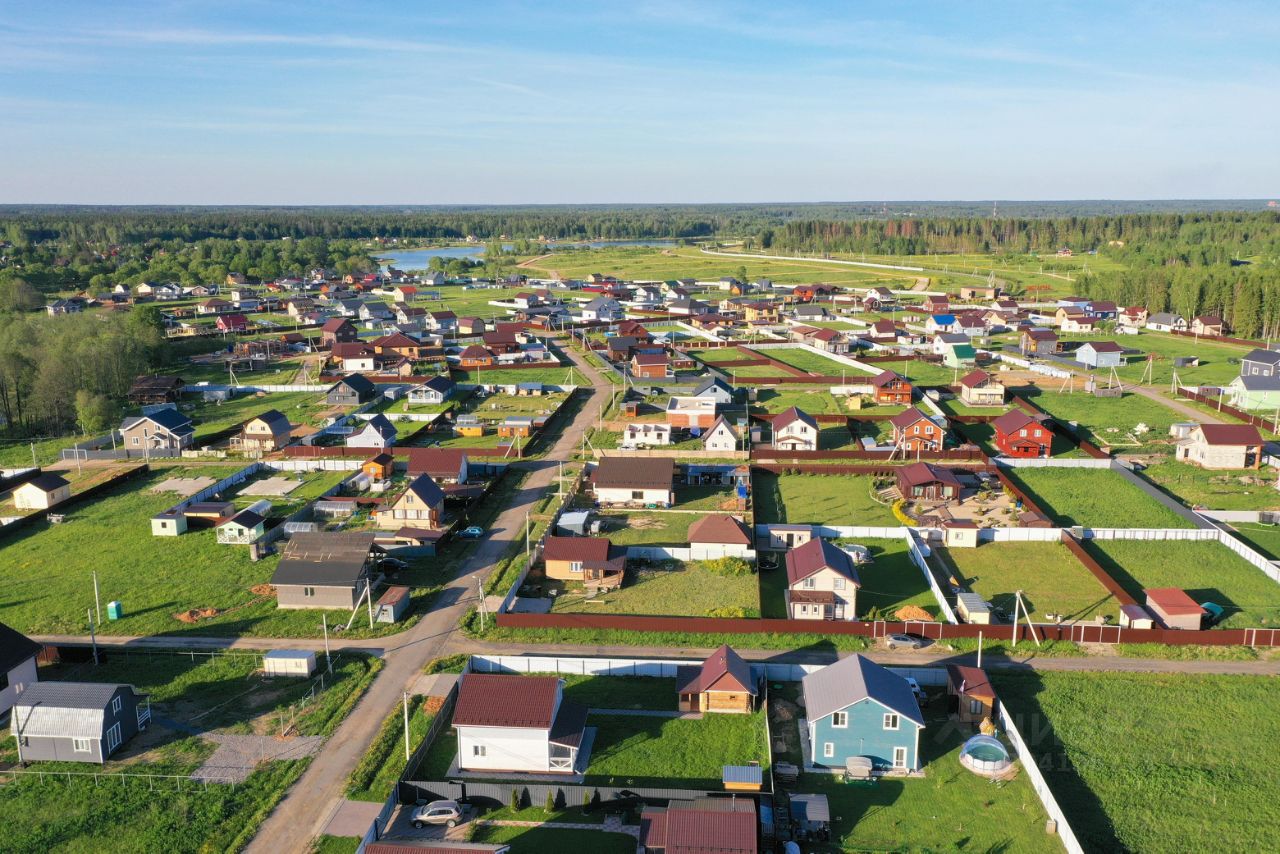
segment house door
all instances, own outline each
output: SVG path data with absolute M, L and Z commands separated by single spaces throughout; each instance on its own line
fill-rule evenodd
M 903 747 L 895 747 L 893 754 L 893 767 L 904 769 L 907 767 L 907 748 Z
M 112 753 L 121 744 L 121 725 L 117 722 L 108 730 L 106 735 L 107 749 L 107 754 Z

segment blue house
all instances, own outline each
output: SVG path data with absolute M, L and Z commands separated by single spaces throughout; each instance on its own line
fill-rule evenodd
M 920 734 L 925 725 L 915 695 L 906 680 L 860 655 L 853 655 L 804 677 L 803 682 L 811 765 L 842 768 L 851 757 L 867 757 L 877 770 L 904 772 L 920 770 L 919 746 Z

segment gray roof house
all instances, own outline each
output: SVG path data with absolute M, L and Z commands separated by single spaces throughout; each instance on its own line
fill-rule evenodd
M 146 727 L 150 720 L 149 700 L 131 685 L 123 684 L 74 682 L 37 682 L 24 690 L 15 702 L 10 726 L 16 740 L 21 761 L 49 760 L 103 763 L 123 744 Z
M 734 389 L 728 382 L 717 376 L 707 376 L 694 390 L 691 396 L 711 398 L 715 400 L 717 404 L 724 405 L 733 404 L 735 397 Z
M 807 676 L 802 680 L 810 754 L 804 757 L 806 764 L 836 768 L 845 767 L 850 759 L 870 760 L 875 768 L 894 773 L 913 772 L 920 768 L 919 733 L 926 725 L 914 693 L 906 679 L 856 653 Z
M 352 374 L 336 382 L 326 393 L 326 403 L 330 405 L 358 405 L 372 400 L 376 393 L 376 387 L 372 381 L 360 374 Z
M 276 587 L 278 608 L 354 608 L 370 579 L 375 533 L 370 532 L 314 532 L 293 534 L 285 549 L 270 582 Z
M 36 657 L 43 647 L 39 644 L 0 622 L 0 721 L 4 720 L 16 701 L 18 695 L 29 685 L 38 680 Z

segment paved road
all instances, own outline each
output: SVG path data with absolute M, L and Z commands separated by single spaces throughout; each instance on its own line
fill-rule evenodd
M 378 644 L 370 641 L 350 642 L 350 647 L 383 648 L 385 665 L 362 699 L 260 829 L 246 850 L 253 854 L 273 854 L 305 850 L 309 841 L 321 832 L 342 801 L 344 782 L 371 742 L 384 718 L 400 703 L 403 691 L 418 677 L 425 663 L 441 654 L 467 608 L 474 602 L 475 575 L 485 576 L 514 542 L 522 538 L 526 512 L 546 494 L 558 469 L 555 461 L 569 458 L 610 397 L 611 386 L 584 360 L 570 351 L 570 357 L 596 389 L 570 424 L 566 425 L 545 461 L 521 463 L 530 473 L 522 487 L 496 521 L 493 534 L 481 542 L 475 553 L 462 566 L 456 578 L 438 595 L 433 609 L 412 629 Z

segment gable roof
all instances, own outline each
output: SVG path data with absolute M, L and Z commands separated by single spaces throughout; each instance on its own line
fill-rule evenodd
M 916 407 L 911 407 L 906 410 L 896 415 L 889 419 L 890 423 L 896 428 L 902 429 L 910 426 L 918 421 L 923 420 L 934 422 Z
M 985 371 L 980 369 L 976 369 L 960 379 L 960 385 L 969 388 L 977 388 L 989 381 L 993 380 L 992 376 Z
M 434 448 L 409 448 L 408 475 L 428 474 L 434 477 L 458 478 L 464 463 L 469 459 L 464 448 Z
M 856 586 L 860 586 L 860 581 L 850 556 L 829 541 L 816 536 L 804 544 L 788 551 L 785 560 L 789 587 L 824 569 L 830 569 L 852 580 Z
M 272 579 L 271 584 L 313 584 L 323 586 L 353 586 L 363 574 L 365 562 L 373 546 L 375 534 L 371 532 L 301 532 L 293 534 L 288 542 Z
M 43 646 L 32 640 L 21 633 L 0 622 L 0 674 L 7 674 L 11 670 L 39 653 Z
M 1263 444 L 1263 440 L 1256 426 L 1249 424 L 1200 424 L 1199 429 L 1204 437 L 1206 444 L 1213 446 L 1229 446 L 1252 445 L 1259 446 Z
M 609 565 L 624 555 L 620 549 L 616 549 L 607 537 L 578 537 L 550 536 L 545 539 L 543 555 L 545 560 L 560 561 L 581 562 L 585 568 L 623 568 L 620 564 Z
M 701 693 L 709 689 L 727 675 L 737 690 L 757 696 L 756 682 L 751 675 L 750 665 L 734 650 L 726 644 L 721 646 L 706 659 L 700 667 L 680 667 L 679 671 L 677 693 Z M 734 690 L 734 687 L 722 687 L 717 690 Z
M 1099 342 L 1089 341 L 1080 345 L 1080 349 L 1087 347 L 1091 348 L 1096 353 L 1122 353 L 1123 349 L 1120 345 L 1114 342 L 1104 341 Z
M 136 696 L 144 696 L 131 685 L 125 684 L 82 682 L 37 682 L 28 685 L 14 702 L 12 723 L 19 727 L 24 737 L 35 736 L 101 738 L 103 734 L 104 711 L 117 692 L 123 688 Z
M 291 426 L 286 415 L 277 410 L 271 409 L 260 413 L 249 421 L 262 421 L 270 429 L 274 432 L 278 429 L 282 429 L 286 431 L 290 430 Z
M 947 664 L 946 669 L 950 680 L 960 692 L 973 697 L 990 701 L 994 701 L 996 696 L 993 688 L 984 670 L 978 667 L 954 664 Z
M 776 417 L 772 420 L 771 424 L 773 431 L 778 431 L 794 423 L 799 422 L 809 426 L 817 431 L 817 423 L 811 416 L 794 406 L 792 406 Z
M 874 387 L 880 388 L 897 381 L 907 383 L 906 378 L 891 370 L 886 370 L 872 378 L 871 382 Z
M 190 418 L 172 407 L 158 410 L 147 415 L 133 416 L 125 419 L 122 425 L 122 429 L 128 429 L 145 421 L 149 421 L 176 436 L 181 436 L 194 433 L 194 428 Z
M 665 353 L 636 353 L 632 358 L 633 363 L 638 366 L 650 366 L 667 365 L 669 360 Z
M 462 677 L 453 717 L 453 726 L 475 726 L 544 729 L 550 729 L 554 721 L 561 680 L 553 676 L 529 676 L 477 673 L 472 672 Z
M 1013 409 L 990 422 L 998 434 L 1010 435 L 1027 426 L 1034 425 L 1039 426 L 1040 422 L 1021 410 Z
M 1274 350 L 1262 348 L 1255 348 L 1243 356 L 1241 360 L 1276 365 L 1280 365 L 1280 350 Z
M 662 489 L 669 490 L 673 488 L 674 476 L 674 460 L 670 459 L 639 457 L 607 457 L 600 460 L 593 475 L 593 484 L 598 488 Z
M 914 486 L 938 482 L 959 488 L 961 484 L 955 474 L 949 469 L 932 465 L 926 462 L 917 462 L 899 469 L 899 477 L 909 485 Z
M 442 503 L 444 499 L 444 492 L 428 474 L 420 474 L 408 486 L 405 494 L 412 493 L 424 504 L 432 508 Z
M 48 472 L 44 472 L 27 481 L 19 487 L 24 486 L 31 486 L 43 492 L 47 493 L 69 485 L 69 481 L 57 474 Z
M 697 520 L 689 527 L 687 536 L 690 543 L 712 543 L 751 546 L 753 542 L 751 535 L 745 530 L 741 522 L 734 517 L 726 514 L 710 514 Z
M 383 413 L 379 413 L 364 424 L 364 427 L 356 433 L 362 433 L 371 429 L 384 439 L 394 439 L 397 434 L 397 430 L 390 420 Z
M 872 699 L 921 727 L 925 725 L 916 699 L 908 683 L 901 677 L 861 655 L 854 654 L 805 676 L 802 681 L 807 718 L 811 723 L 866 699 Z
M 441 374 L 433 377 L 421 384 L 420 388 L 427 388 L 439 393 L 443 394 L 448 392 L 455 388 L 456 384 L 452 379 L 445 375 Z
M 326 394 L 332 393 L 336 389 L 342 386 L 345 386 L 361 395 L 377 391 L 373 382 L 361 374 L 352 374 L 339 380 L 332 386 L 331 386 Z
M 334 317 L 325 321 L 321 328 L 322 332 L 336 332 L 345 327 L 351 326 L 350 321 L 343 317 Z
M 730 397 L 734 397 L 734 389 L 730 384 L 718 376 L 712 376 L 705 378 L 694 390 L 691 396 L 697 397 L 702 396 L 711 391 L 712 389 L 717 388 L 727 393 Z
M 641 817 L 640 842 L 648 850 L 660 849 L 669 854 L 756 854 L 758 830 L 755 802 L 749 798 L 698 798 L 693 800 L 671 800 L 665 809 L 645 807 Z

